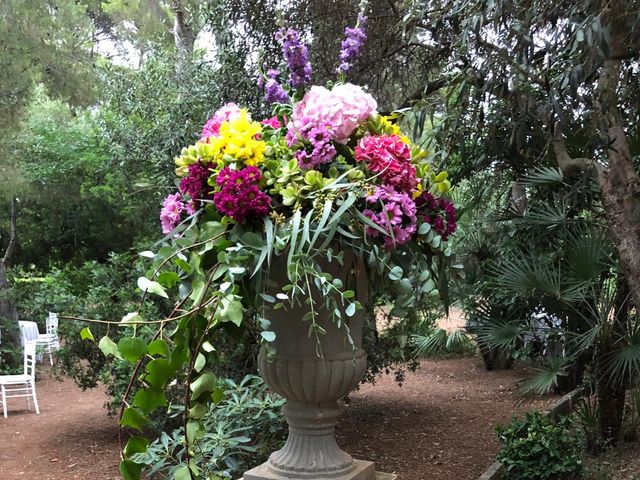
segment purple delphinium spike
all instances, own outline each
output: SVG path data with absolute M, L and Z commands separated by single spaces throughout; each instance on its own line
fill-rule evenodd
M 312 68 L 308 58 L 308 49 L 300 40 L 300 36 L 299 32 L 291 28 L 287 29 L 283 28 L 276 33 L 276 40 L 280 42 L 282 46 L 282 50 L 290 72 L 290 76 L 289 83 L 292 88 L 297 89 L 302 87 L 310 83 L 312 74 Z
M 360 53 L 367 38 L 364 28 L 367 19 L 361 11 L 358 16 L 358 20 L 356 25 L 354 28 L 348 27 L 345 28 L 345 38 L 341 43 L 341 49 L 339 57 L 340 63 L 336 71 L 341 75 L 346 75 L 353 66 L 353 62 Z
M 265 101 L 270 104 L 277 103 L 287 103 L 289 100 L 289 96 L 282 86 L 278 81 L 280 73 L 277 69 L 269 69 L 266 75 L 266 80 L 264 81 Z

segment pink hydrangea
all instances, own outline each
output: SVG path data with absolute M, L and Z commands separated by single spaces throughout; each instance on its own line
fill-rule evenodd
M 163 207 L 160 216 L 162 227 L 162 232 L 166 234 L 170 233 L 180 222 L 182 213 L 185 208 L 179 193 L 175 193 L 167 196 L 163 202 Z
M 214 196 L 214 204 L 219 211 L 240 223 L 251 217 L 262 217 L 269 213 L 271 202 L 270 196 L 259 190 L 258 183 L 262 177 L 260 170 L 252 165 L 238 170 L 227 167 L 220 171 L 215 182 L 221 189 Z
M 240 108 L 234 103 L 229 102 L 216 111 L 212 117 L 207 121 L 203 129 L 200 141 L 206 141 L 206 139 L 213 136 L 217 137 L 219 134 L 219 130 L 222 123 L 239 117 L 240 113 Z
M 348 138 L 358 125 L 364 122 L 376 112 L 377 106 L 376 100 L 359 86 L 354 85 L 350 83 L 336 85 L 332 90 L 332 94 L 336 96 L 342 102 L 342 114 L 344 121 L 337 129 L 336 134 L 338 141 L 345 143 Z
M 369 226 L 365 226 L 365 234 L 375 238 L 384 237 L 385 247 L 390 250 L 410 241 L 416 230 L 416 204 L 410 196 L 403 192 L 396 192 L 391 186 L 376 187 L 374 192 L 365 198 L 370 207 L 362 212 L 383 230 L 388 233 L 384 234 L 379 230 Z
M 411 153 L 408 145 L 401 140 L 398 135 L 373 135 L 363 137 L 354 150 L 355 159 L 360 162 L 366 162 L 368 170 L 379 175 L 384 184 L 393 186 L 397 191 L 409 192 L 415 189 L 418 183 L 415 167 L 411 164 Z
M 364 92 L 361 87 L 351 84 L 337 85 L 332 91 L 320 86 L 313 86 L 294 107 L 291 120 L 288 126 L 290 133 L 290 140 L 295 138 L 299 133 L 304 139 L 312 128 L 323 128 L 329 131 L 332 139 L 341 143 L 346 143 L 349 137 L 357 127 L 374 113 L 377 107 L 375 99 L 370 95 Z

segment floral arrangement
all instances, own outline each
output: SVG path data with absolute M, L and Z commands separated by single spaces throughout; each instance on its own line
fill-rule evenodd
M 309 322 L 309 336 L 324 334 L 315 319 L 321 310 L 340 326 L 362 306 L 354 293 L 321 269 L 323 262 L 343 262 L 344 251 L 352 251 L 367 263 L 370 276 L 389 286 L 386 299 L 396 315 L 404 315 L 421 295 L 437 294 L 436 258 L 450 255 L 446 242 L 456 228 L 456 210 L 445 196 L 451 186 L 446 173 L 431 170 L 428 153 L 403 134 L 399 126 L 401 114 L 385 116 L 378 113 L 376 100 L 362 87 L 344 81 L 364 43 L 366 18 L 362 12 L 355 27 L 346 29 L 336 73 L 339 80 L 330 87 L 312 85 L 312 68 L 300 32 L 283 28 L 278 34 L 289 76 L 285 78 L 278 69 L 269 69 L 258 78 L 266 103 L 273 105 L 273 116 L 263 119 L 231 102 L 213 112 L 196 144 L 183 148 L 176 160 L 176 190 L 164 199 L 160 217 L 164 240 L 157 252 L 142 252 L 153 261 L 148 274 L 137 282 L 145 298 L 150 294 L 177 298 L 176 308 L 170 318 L 147 322 L 135 311 L 122 318 L 125 325 L 157 323 L 160 327 L 155 340 L 148 344 L 134 335 L 116 345 L 105 336 L 99 343 L 105 353 L 121 356 L 133 362 L 144 387 L 130 400 L 124 399 L 120 422 L 123 427 L 142 428 L 152 410 L 167 404 L 163 392 L 166 384 L 186 371 L 185 425 L 187 449 L 198 435 L 198 422 L 206 409 L 203 405 L 216 398 L 217 381 L 205 367 L 216 354 L 215 333 L 228 321 L 240 326 L 255 321 L 267 346 L 276 336 L 260 313 L 266 303 L 277 309 L 293 304 L 310 305 L 309 312 L 301 321 Z M 137 479 L 142 468 L 133 455 L 147 448 L 143 437 L 132 437 L 125 448 L 122 469 Z M 275 295 L 265 288 L 275 256 L 286 259 L 288 280 Z M 186 463 L 182 475 L 198 476 L 198 466 Z M 321 291 L 324 305 L 317 305 L 312 292 Z M 162 328 L 168 322 L 174 322 L 173 334 Z

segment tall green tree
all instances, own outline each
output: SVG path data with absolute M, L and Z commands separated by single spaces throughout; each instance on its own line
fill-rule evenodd
M 637 98 L 640 73 L 637 68 L 640 51 L 640 2 L 636 0 L 600 0 L 544 2 L 525 0 L 449 1 L 416 1 L 406 23 L 414 32 L 412 36 L 442 73 L 423 78 L 424 92 L 437 92 L 442 95 L 422 101 L 434 115 L 439 116 L 439 139 L 453 161 L 451 166 L 463 175 L 470 175 L 479 168 L 508 169 L 516 178 L 537 166 L 555 164 L 566 175 L 591 175 L 596 179 L 610 234 L 616 246 L 622 272 L 628 280 L 634 303 L 640 304 L 640 181 L 632 159 L 640 153 L 640 131 L 637 126 L 640 109 Z

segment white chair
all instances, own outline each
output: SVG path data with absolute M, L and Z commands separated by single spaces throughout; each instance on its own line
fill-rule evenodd
M 47 333 L 43 334 L 39 333 L 38 327 L 35 322 L 25 321 L 18 321 L 21 333 L 21 339 L 23 347 L 28 342 L 34 342 L 38 346 L 43 347 L 45 353 L 49 355 L 51 365 L 53 365 L 52 352 L 58 349 L 59 344 L 57 334 L 57 325 L 56 328 L 56 334 L 51 334 Z
M 31 404 L 30 400 L 32 397 L 36 413 L 40 413 L 36 395 L 35 382 L 36 348 L 35 342 L 26 342 L 24 346 L 24 373 L 16 375 L 4 375 L 0 376 L 0 399 L 2 403 L 4 418 L 7 418 L 7 398 L 27 397 L 28 409 L 31 410 Z
M 57 313 L 50 312 L 46 320 L 46 334 L 49 335 L 52 340 L 50 345 L 51 349 L 58 350 L 60 345 L 57 331 L 58 329 L 59 321 Z

